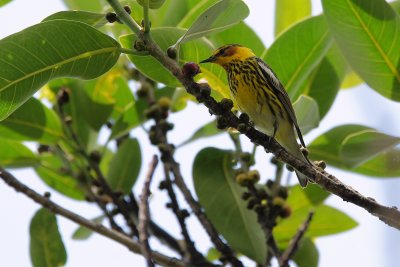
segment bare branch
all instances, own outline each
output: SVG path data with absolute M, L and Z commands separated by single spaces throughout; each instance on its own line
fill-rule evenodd
M 139 236 L 142 247 L 142 252 L 147 262 L 147 266 L 152 267 L 154 266 L 152 259 L 151 251 L 148 240 L 148 227 L 150 218 L 150 214 L 149 209 L 148 200 L 150 193 L 150 186 L 153 175 L 158 164 L 158 156 L 154 155 L 149 167 L 149 168 L 140 198 L 141 200 L 139 207 L 139 223 L 138 228 L 139 232 Z
M 217 250 L 219 250 L 223 257 L 235 267 L 239 267 L 244 266 L 236 257 L 234 252 L 220 237 L 217 231 L 211 222 L 207 218 L 200 205 L 195 199 L 187 186 L 181 173 L 180 167 L 174 158 L 174 145 L 169 143 L 167 137 L 167 132 L 172 129 L 167 121 L 168 111 L 165 107 L 161 107 L 156 103 L 153 90 L 148 90 L 145 96 L 149 106 L 149 110 L 148 117 L 154 119 L 155 125 L 151 127 L 149 136 L 152 144 L 157 145 L 161 154 L 161 159 L 166 169 L 166 172 L 171 172 L 174 178 L 174 182 L 182 193 L 185 199 L 188 203 L 190 207 L 201 223 L 214 244 Z M 192 265 L 197 264 L 204 266 L 208 266 L 209 264 L 202 254 L 197 251 L 193 243 L 187 234 L 183 233 L 191 256 L 190 262 Z M 181 226 L 185 224 L 183 223 L 179 222 Z M 169 192 L 170 198 L 172 192 Z
M 64 208 L 47 198 L 41 195 L 20 182 L 10 173 L 0 167 L 0 178 L 6 183 L 17 191 L 22 193 L 37 203 L 54 213 L 66 218 L 99 234 L 109 238 L 123 245 L 133 252 L 138 254 L 142 254 L 141 246 L 139 243 L 135 242 L 128 237 L 116 231 L 107 228 L 100 224 L 95 223 L 69 210 Z M 152 251 L 152 257 L 158 264 L 170 267 L 185 267 L 186 265 L 181 261 L 175 258 L 169 257 L 155 251 Z
M 280 258 L 279 260 L 280 264 L 281 267 L 289 267 L 289 261 L 294 255 L 298 248 L 299 243 L 307 230 L 312 219 L 314 214 L 314 211 L 310 211 L 305 221 L 299 228 L 296 234 L 290 242 L 288 247 L 284 252 Z

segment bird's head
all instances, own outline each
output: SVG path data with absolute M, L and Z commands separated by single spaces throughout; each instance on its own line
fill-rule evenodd
M 231 45 L 226 45 L 219 48 L 214 52 L 212 56 L 209 57 L 209 58 L 202 61 L 199 63 L 207 63 L 205 62 L 215 63 L 223 67 L 227 65 L 233 61 L 242 61 L 250 57 L 254 57 L 255 55 L 252 50 L 246 47 L 240 45 L 234 44 L 229 44 Z

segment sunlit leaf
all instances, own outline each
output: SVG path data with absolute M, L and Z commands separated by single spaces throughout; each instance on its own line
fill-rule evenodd
M 64 4 L 71 10 L 77 10 L 96 11 L 101 11 L 105 5 L 105 1 L 101 0 L 89 1 L 83 0 L 85 1 L 79 0 L 63 0 Z
M 298 0 L 294 1 L 290 0 L 277 0 L 275 6 L 275 36 L 277 36 L 292 25 L 301 20 L 311 15 L 311 0 Z
M 159 27 L 164 26 L 177 26 L 178 24 L 183 18 L 191 13 L 195 6 L 204 1 L 194 0 L 190 0 L 182 1 L 177 5 L 175 0 L 166 0 L 165 4 L 160 8 L 162 9 L 157 10 L 156 22 L 155 26 Z M 190 26 L 180 25 L 179 27 L 187 28 Z M 211 2 L 211 0 L 205 0 L 206 1 Z M 212 1 L 216 2 L 218 0 L 212 0 Z M 160 11 L 161 13 L 161 19 L 160 16 Z M 152 22 L 155 20 L 153 18 Z
M 317 101 L 320 119 L 321 120 L 327 113 L 330 109 L 335 99 L 344 78 L 345 72 L 348 67 L 346 62 L 337 45 L 333 43 L 326 55 L 312 73 L 307 82 L 308 82 L 307 89 L 302 93 L 311 97 Z
M 45 18 L 42 22 L 61 19 L 68 20 L 76 21 L 84 23 L 96 28 L 103 26 L 108 22 L 106 18 L 106 14 L 101 13 L 97 13 L 85 11 L 78 11 L 75 10 L 71 11 L 61 11 L 53 14 Z
M 238 23 L 244 19 L 249 15 L 249 10 L 246 4 L 241 0 L 221 0 L 212 6 L 199 16 L 193 23 L 188 30 L 182 37 L 178 39 L 177 44 L 186 42 L 215 33 L 220 32 Z
M 186 12 L 177 25 L 177 27 L 184 28 L 188 29 L 197 19 L 202 14 L 208 9 L 215 4 L 221 0 L 198 0 L 193 3 L 194 2 L 189 0 L 190 1 L 184 1 L 189 3 L 188 4 Z M 171 14 L 175 14 L 173 13 L 171 12 Z
M 0 7 L 5 5 L 11 2 L 13 0 L 0 0 Z
M 0 141 L 1 152 L 0 155 L 0 166 L 10 168 L 30 167 L 34 166 L 40 162 L 37 157 L 31 150 L 21 143 L 11 140 L 7 140 L 2 138 Z
M 161 7 L 164 4 L 165 0 L 147 0 L 149 5 L 149 8 L 153 9 L 157 9 Z M 144 1 L 147 1 L 145 0 L 137 0 L 140 5 L 143 6 L 144 6 Z
M 35 267 L 47 267 L 64 266 L 67 260 L 67 255 L 58 227 L 56 216 L 45 208 L 41 208 L 36 212 L 31 221 L 30 228 L 30 253 L 32 265 Z
M 253 51 L 257 56 L 262 57 L 265 50 L 266 53 L 266 48 L 259 36 L 254 32 L 252 28 L 243 22 L 239 22 L 239 23 L 232 27 L 217 34 L 210 36 L 209 38 L 214 44 L 216 48 L 228 44 L 239 44 L 249 48 L 253 50 Z
M 3 120 L 30 98 L 38 89 L 50 80 L 59 77 L 75 77 L 83 79 L 92 79 L 101 75 L 111 68 L 116 62 L 120 53 L 120 44 L 110 37 L 98 31 L 86 24 L 79 22 L 64 20 L 55 20 L 38 24 L 0 40 L 0 120 Z
M 278 37 L 269 49 L 264 59 L 275 72 L 284 86 L 292 100 L 297 98 L 301 93 L 301 89 L 304 83 L 314 69 L 321 61 L 326 54 L 331 45 L 332 41 L 325 19 L 322 15 L 307 19 L 293 26 Z
M 348 89 L 346 88 L 351 88 L 359 85 L 363 83 L 364 82 L 354 71 L 350 70 L 348 70 L 341 86 L 341 88 Z
M 238 185 L 234 179 L 235 175 L 233 170 L 232 153 L 214 148 L 205 148 L 197 154 L 193 167 L 193 175 L 195 191 L 208 217 L 222 235 L 235 250 L 247 256 L 261 264 L 265 262 L 266 246 L 264 236 L 260 226 L 257 222 L 256 214 L 252 211 L 246 208 L 246 202 L 240 199 L 244 189 Z M 223 216 L 220 215 L 223 210 Z
M 393 100 L 400 101 L 400 54 L 396 48 L 400 46 L 400 18 L 385 0 L 337 0 L 333 1 L 327 0 L 323 0 L 322 3 L 324 11 L 329 27 L 336 42 L 354 71 L 372 88 L 382 95 Z

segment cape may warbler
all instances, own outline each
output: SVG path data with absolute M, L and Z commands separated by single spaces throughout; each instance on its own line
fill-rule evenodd
M 217 64 L 223 67 L 227 73 L 229 85 L 232 97 L 241 111 L 247 113 L 257 128 L 266 134 L 273 137 L 289 152 L 298 158 L 309 163 L 308 159 L 302 153 L 296 139 L 295 129 L 302 145 L 305 146 L 301 132 L 297 122 L 296 116 L 288 95 L 280 81 L 270 67 L 253 53 L 251 49 L 239 45 L 233 44 L 223 46 L 216 50 L 212 56 L 207 59 L 200 62 L 201 63 L 209 62 Z M 297 176 L 301 186 L 305 187 L 308 180 L 306 176 L 296 171 Z

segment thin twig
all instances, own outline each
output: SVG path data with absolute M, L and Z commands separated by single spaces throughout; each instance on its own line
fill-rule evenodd
M 109 238 L 123 245 L 135 253 L 140 254 L 142 253 L 140 244 L 134 241 L 128 237 L 116 231 L 107 228 L 100 224 L 95 223 L 69 210 L 64 208 L 47 198 L 41 195 L 20 182 L 10 173 L 0 167 L 0 178 L 6 183 L 17 191 L 22 193 L 37 203 L 53 212 L 54 213 L 66 218 L 99 234 Z M 172 267 L 187 267 L 184 263 L 178 259 L 166 256 L 156 251 L 152 251 L 152 258 L 160 265 Z
M 150 187 L 151 181 L 158 163 L 158 156 L 154 155 L 149 168 L 140 198 L 141 200 L 139 207 L 139 224 L 138 226 L 140 242 L 142 246 L 142 252 L 147 262 L 147 267 L 153 267 L 154 265 L 152 258 L 151 251 L 148 240 L 148 227 L 150 219 L 150 214 L 149 209 L 148 200 L 150 193 Z
M 192 240 L 189 233 L 185 220 L 189 213 L 185 210 L 180 209 L 179 203 L 176 197 L 171 179 L 170 177 L 168 164 L 164 164 L 164 172 L 166 176 L 164 183 L 165 188 L 171 201 L 170 203 L 170 207 L 175 215 L 178 221 L 185 244 L 182 249 L 185 250 L 184 261 L 191 265 L 202 266 L 207 266 L 212 265 L 206 260 L 202 254 L 197 251 L 195 244 Z
M 313 217 L 314 213 L 313 209 L 312 211 L 310 211 L 305 221 L 299 228 L 296 234 L 290 242 L 288 247 L 284 252 L 281 257 L 280 256 L 279 263 L 280 267 L 289 267 L 289 261 L 294 255 L 298 248 L 299 243 L 307 230 Z
M 149 110 L 158 109 L 158 111 L 148 115 L 154 120 L 155 124 L 151 129 L 150 135 L 153 136 L 151 142 L 155 145 L 157 145 L 161 153 L 161 160 L 166 167 L 166 171 L 172 173 L 174 178 L 174 182 L 182 193 L 188 204 L 203 226 L 217 250 L 219 250 L 223 257 L 235 267 L 240 267 L 244 265 L 237 259 L 233 250 L 220 238 L 219 234 L 213 225 L 209 220 L 203 211 L 199 203 L 195 199 L 187 186 L 181 173 L 180 166 L 175 160 L 173 155 L 174 151 L 174 146 L 168 143 L 167 135 L 168 127 L 164 124 L 168 123 L 166 119 L 168 115 L 167 110 L 161 110 L 155 100 L 153 90 L 147 90 L 146 99 L 149 106 Z M 191 242 L 186 244 L 189 245 L 188 250 L 191 254 L 192 265 L 199 263 L 205 266 L 209 264 L 202 254 L 197 251 Z M 146 80 L 139 80 L 142 82 L 146 82 Z M 185 239 L 188 241 L 191 239 Z
M 114 204 L 118 207 L 126 221 L 131 230 L 133 236 L 138 236 L 138 232 L 135 223 L 135 219 L 130 211 L 125 201 L 121 199 L 119 195 L 114 193 L 108 184 L 105 177 L 100 169 L 98 162 L 94 161 L 90 156 L 85 149 L 85 147 L 79 139 L 75 131 L 70 123 L 65 122 L 66 115 L 61 105 L 58 105 L 57 108 L 60 117 L 61 117 L 67 132 L 70 136 L 75 146 L 75 150 L 84 158 L 86 162 L 96 175 L 96 181 L 107 196 L 111 198 Z
M 166 245 L 171 249 L 178 253 L 179 255 L 184 256 L 184 254 L 177 240 L 177 239 L 172 236 L 153 221 L 151 219 L 149 222 L 149 232 L 150 234 L 155 236 L 162 244 Z M 139 207 L 137 202 L 132 192 L 129 196 L 129 205 L 134 213 L 138 216 L 139 212 Z

